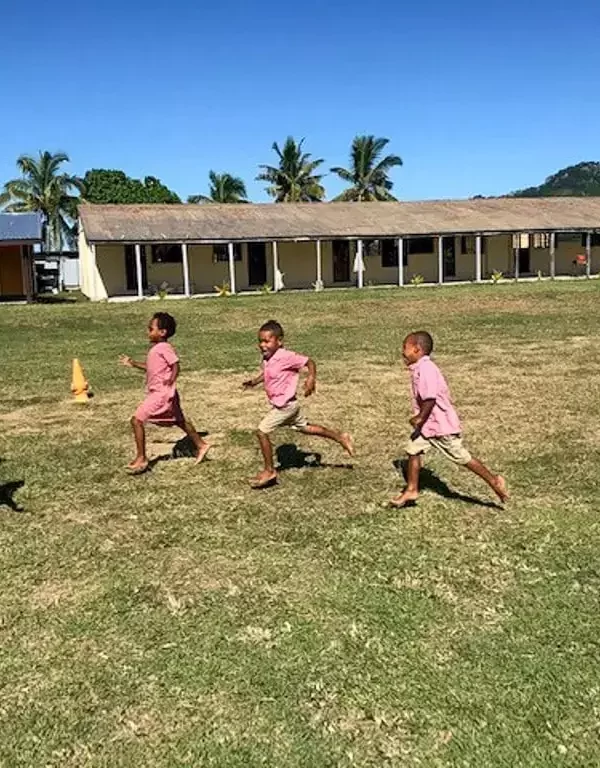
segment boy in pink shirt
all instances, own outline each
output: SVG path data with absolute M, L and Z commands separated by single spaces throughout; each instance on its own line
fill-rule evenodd
M 137 409 L 131 420 L 136 446 L 136 456 L 127 468 L 131 474 L 142 474 L 148 469 L 149 463 L 146 453 L 145 426 L 147 422 L 162 426 L 177 426 L 185 432 L 192 441 L 196 449 L 196 463 L 200 463 L 209 449 L 209 445 L 199 436 L 192 423 L 184 417 L 180 404 L 179 395 L 176 388 L 176 382 L 180 369 L 178 356 L 168 339 L 176 333 L 176 321 L 169 313 L 156 312 L 151 319 L 148 328 L 148 336 L 151 346 L 145 363 L 136 362 L 127 356 L 121 356 L 120 361 L 124 366 L 146 370 L 146 397 Z
M 408 334 L 403 345 L 403 358 L 410 371 L 413 415 L 410 421 L 413 431 L 406 449 L 409 458 L 406 489 L 390 502 L 394 507 L 401 508 L 415 501 L 419 494 L 419 476 L 423 455 L 433 446 L 454 463 L 466 467 L 483 479 L 504 503 L 508 498 L 506 483 L 502 476 L 493 474 L 477 459 L 471 456 L 462 441 L 460 420 L 452 402 L 447 383 L 439 368 L 429 357 L 433 349 L 433 339 L 429 333 L 421 331 Z
M 255 488 L 264 488 L 276 482 L 277 474 L 273 462 L 273 449 L 269 434 L 279 427 L 287 426 L 307 434 L 323 437 L 339 443 L 349 455 L 353 455 L 353 444 L 351 436 L 347 433 L 339 433 L 326 427 L 309 424 L 297 400 L 296 393 L 300 371 L 306 367 L 308 374 L 304 386 L 304 394 L 306 398 L 314 393 L 316 384 L 316 365 L 310 358 L 287 349 L 283 345 L 284 332 L 282 326 L 277 322 L 271 319 L 259 329 L 259 347 L 263 360 L 261 372 L 255 377 L 244 382 L 244 388 L 252 388 L 263 382 L 271 409 L 259 424 L 257 434 L 264 461 L 264 470 L 251 479 L 250 484 Z

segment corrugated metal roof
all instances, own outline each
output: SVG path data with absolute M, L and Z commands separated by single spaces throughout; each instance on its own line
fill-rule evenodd
M 42 240 L 42 219 L 40 214 L 36 213 L 0 213 L 0 242 L 38 242 Z
M 549 198 L 506 198 L 459 201 L 344 203 L 164 205 L 83 205 L 80 209 L 80 216 L 87 239 L 91 242 L 193 242 L 359 238 L 481 233 L 486 234 L 518 232 L 600 230 L 600 197 L 553 197 Z

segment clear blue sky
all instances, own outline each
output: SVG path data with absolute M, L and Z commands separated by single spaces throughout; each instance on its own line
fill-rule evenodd
M 266 200 L 261 184 L 254 182 L 258 164 L 272 162 L 271 143 L 289 135 L 306 138 L 306 150 L 326 159 L 326 166 L 347 165 L 349 144 L 356 133 L 370 133 L 391 138 L 390 150 L 402 156 L 405 165 L 394 173 L 395 192 L 402 200 L 496 194 L 540 182 L 553 171 L 581 160 L 600 160 L 600 4 L 595 0 L 493 0 L 489 2 L 433 0 L 410 3 L 392 0 L 306 0 L 301 4 L 270 0 L 177 0 L 142 3 L 132 0 L 60 4 L 36 0 L 4 9 L 1 32 L 4 66 L 0 128 L 0 182 L 15 175 L 14 161 L 19 154 L 61 149 L 71 155 L 71 172 L 82 174 L 90 167 L 119 168 L 134 176 L 155 175 L 183 197 L 206 191 L 209 168 L 243 176 L 253 200 Z M 341 188 L 330 175 L 324 180 L 330 196 Z

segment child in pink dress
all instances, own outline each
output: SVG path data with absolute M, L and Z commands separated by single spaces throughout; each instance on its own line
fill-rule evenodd
M 282 326 L 272 319 L 259 328 L 259 347 L 263 359 L 262 370 L 257 376 L 244 382 L 244 388 L 251 388 L 263 382 L 271 408 L 261 421 L 258 428 L 258 438 L 264 461 L 264 470 L 250 480 L 250 485 L 255 488 L 264 488 L 276 482 L 277 476 L 273 461 L 273 448 L 269 435 L 277 428 L 286 426 L 309 435 L 320 436 L 334 441 L 341 445 L 349 455 L 353 455 L 353 444 L 351 436 L 347 433 L 339 433 L 326 427 L 309 423 L 303 413 L 296 394 L 300 370 L 307 368 L 308 374 L 304 386 L 304 394 L 306 398 L 314 393 L 316 384 L 316 367 L 314 361 L 307 357 L 284 348 L 283 343 L 284 332 Z
M 391 500 L 391 505 L 398 509 L 414 503 L 419 496 L 419 477 L 423 456 L 432 446 L 448 459 L 458 465 L 463 466 L 484 480 L 503 503 L 509 498 L 505 480 L 501 475 L 493 473 L 467 450 L 462 440 L 460 420 L 452 402 L 448 385 L 441 371 L 430 357 L 433 347 L 433 340 L 429 332 L 419 331 L 410 334 L 405 338 L 403 346 L 403 360 L 410 370 L 413 416 L 410 420 L 413 431 L 406 447 L 408 458 L 407 485 L 402 493 Z
M 209 445 L 199 436 L 192 423 L 184 417 L 180 404 L 179 395 L 176 388 L 176 381 L 180 370 L 178 357 L 173 347 L 168 341 L 176 332 L 176 321 L 169 313 L 156 312 L 151 319 L 148 328 L 148 336 L 151 346 L 145 363 L 136 362 L 127 356 L 121 356 L 120 361 L 123 365 L 146 371 L 146 397 L 137 409 L 131 420 L 136 446 L 136 458 L 127 466 L 131 474 L 140 474 L 146 471 L 149 465 L 146 453 L 145 434 L 145 424 L 150 423 L 160 426 L 177 426 L 185 432 L 192 441 L 196 449 L 196 463 L 200 463 L 209 449 Z

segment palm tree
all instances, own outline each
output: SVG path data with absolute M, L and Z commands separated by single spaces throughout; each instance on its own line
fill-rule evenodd
M 245 184 L 241 178 L 233 176 L 228 173 L 219 174 L 211 170 L 209 173 L 210 185 L 208 196 L 202 195 L 195 195 L 188 197 L 187 202 L 192 204 L 203 203 L 247 203 L 247 193 Z
M 40 151 L 38 158 L 26 155 L 20 156 L 17 161 L 17 167 L 21 173 L 21 177 L 7 182 L 0 196 L 0 206 L 11 212 L 41 212 L 44 220 L 44 239 L 46 251 L 62 250 L 64 243 L 71 243 L 76 234 L 77 208 L 79 197 L 73 192 L 82 192 L 83 184 L 79 178 L 60 172 L 60 166 L 69 161 L 68 155 L 62 152 L 53 153 Z
M 330 171 L 352 185 L 336 197 L 335 201 L 392 201 L 396 199 L 391 193 L 394 184 L 389 177 L 389 172 L 392 168 L 403 165 L 400 157 L 396 155 L 387 155 L 382 158 L 381 154 L 390 140 L 385 138 L 377 138 L 372 135 L 355 136 L 352 145 L 350 158 L 351 164 L 351 169 L 336 167 Z
M 320 159 L 315 160 L 311 159 L 311 154 L 302 151 L 304 138 L 298 143 L 290 136 L 286 140 L 282 150 L 275 141 L 271 147 L 277 154 L 279 161 L 278 166 L 260 165 L 261 172 L 255 179 L 268 182 L 267 193 L 278 202 L 317 202 L 323 200 L 326 192 L 321 184 L 322 175 L 315 175 L 315 171 L 324 161 Z

